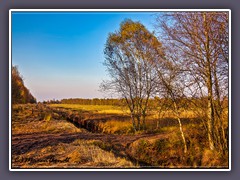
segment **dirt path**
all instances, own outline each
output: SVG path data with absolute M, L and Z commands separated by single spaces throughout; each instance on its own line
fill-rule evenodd
M 16 134 L 12 136 L 12 155 L 19 155 L 23 154 L 39 149 L 49 146 L 56 146 L 60 143 L 67 143 L 69 144 L 76 140 L 100 140 L 104 143 L 109 145 L 111 147 L 110 151 L 116 155 L 114 156 L 127 159 L 134 164 L 138 164 L 140 166 L 150 166 L 152 165 L 142 162 L 138 161 L 128 154 L 128 148 L 130 144 L 137 140 L 141 138 L 166 138 L 170 134 L 163 135 L 165 134 L 157 135 L 150 134 L 136 135 L 124 135 L 102 134 L 86 132 L 79 133 L 65 133 L 61 134 L 57 133 L 44 133 L 20 134 Z
M 133 142 L 141 138 L 147 138 L 152 137 L 161 138 L 165 138 L 169 135 L 163 135 L 165 134 L 159 135 L 150 134 L 136 135 L 120 135 L 91 133 L 85 132 L 81 132 L 83 133 L 70 133 L 72 134 L 66 133 L 61 134 L 55 133 L 42 133 L 22 134 L 18 134 L 12 135 L 12 154 L 14 155 L 18 155 L 26 153 L 32 150 L 45 147 L 51 145 L 56 145 L 61 142 L 64 143 L 70 143 L 77 139 L 92 140 L 100 140 L 106 143 L 110 143 L 114 147 L 120 152 L 125 150 L 125 148 L 131 144 Z

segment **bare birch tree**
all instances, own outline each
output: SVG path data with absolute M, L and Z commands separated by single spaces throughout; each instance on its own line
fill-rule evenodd
M 228 97 L 228 38 L 228 12 L 175 12 L 157 16 L 157 23 L 161 35 L 160 40 L 164 42 L 164 46 L 168 52 L 169 58 L 182 65 L 182 70 L 186 79 L 185 86 L 189 88 L 187 92 L 189 97 L 202 98 L 207 97 L 206 116 L 207 131 L 209 147 L 212 150 L 219 146 L 223 149 L 227 148 L 226 136 L 222 121 L 222 116 L 223 108 L 222 106 L 224 97 Z
M 105 53 L 105 61 L 104 65 L 106 66 L 109 73 L 111 79 L 108 81 L 104 81 L 101 85 L 101 89 L 105 91 L 115 92 L 122 98 L 124 98 L 127 105 L 131 113 L 132 122 L 134 130 L 140 130 L 141 128 L 145 129 L 146 125 L 145 121 L 147 109 L 148 109 L 149 98 L 152 97 L 156 88 L 155 80 L 156 76 L 156 72 L 153 66 L 153 61 L 163 55 L 161 44 L 154 35 L 147 30 L 142 24 L 138 22 L 134 22 L 130 20 L 127 20 L 121 23 L 120 30 L 114 33 L 109 34 L 105 48 L 104 55 Z
M 182 75 L 181 66 L 179 66 L 175 63 L 171 61 L 170 60 L 170 59 L 166 60 L 164 59 L 157 59 L 159 60 L 155 62 L 155 68 L 157 72 L 158 78 L 156 83 L 158 84 L 158 88 L 157 92 L 158 96 L 167 100 L 167 106 L 173 110 L 175 116 L 178 121 L 180 134 L 182 139 L 185 154 L 187 151 L 187 145 L 184 131 L 183 130 L 180 114 L 180 108 L 178 104 L 180 104 L 181 100 L 185 98 L 186 97 L 184 92 L 186 88 L 185 85 L 184 80 Z

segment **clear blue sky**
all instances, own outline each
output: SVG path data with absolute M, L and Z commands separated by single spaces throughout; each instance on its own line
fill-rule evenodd
M 52 99 L 75 98 L 102 98 L 106 96 L 99 91 L 99 86 L 103 79 L 107 79 L 107 73 L 103 65 L 104 57 L 103 50 L 109 33 L 119 29 L 119 25 L 124 19 L 128 18 L 134 21 L 139 21 L 146 26 L 148 30 L 153 31 L 154 13 L 148 12 L 59 12 L 13 12 L 12 17 L 12 61 L 13 65 L 17 65 L 24 79 L 24 83 L 34 96 L 40 101 Z

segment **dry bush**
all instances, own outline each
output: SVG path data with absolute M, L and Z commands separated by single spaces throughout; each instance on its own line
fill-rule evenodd
M 228 168 L 228 154 L 223 156 L 222 154 L 217 151 L 216 150 L 212 151 L 208 149 L 205 149 L 202 156 L 202 166 L 204 167 L 221 168 Z
M 181 140 L 177 134 L 173 134 L 170 138 L 153 139 L 149 138 L 141 139 L 131 144 L 129 148 L 129 154 L 137 160 L 141 162 L 145 162 L 149 164 L 154 167 L 165 168 L 172 168 L 178 166 L 178 162 L 180 161 L 181 157 L 179 154 L 183 154 L 183 148 L 181 142 Z
M 224 155 L 217 151 L 211 151 L 206 148 L 208 142 L 206 138 L 206 132 L 203 126 L 198 124 L 189 124 L 184 126 L 184 130 L 186 133 L 186 138 L 188 150 L 185 154 L 183 150 L 183 146 L 177 127 L 168 127 L 162 128 L 165 133 L 169 133 L 172 132 L 172 134 L 167 137 L 158 139 L 154 138 L 144 138 L 136 141 L 131 144 L 128 150 L 130 156 L 141 162 L 145 162 L 155 167 L 166 168 L 222 168 L 220 167 L 227 168 L 228 164 L 228 154 Z

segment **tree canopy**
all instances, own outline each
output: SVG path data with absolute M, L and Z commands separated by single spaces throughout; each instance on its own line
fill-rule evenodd
M 119 30 L 114 33 L 110 33 L 108 37 L 104 52 L 105 56 L 105 61 L 104 65 L 106 66 L 110 76 L 111 80 L 102 82 L 102 89 L 112 92 L 114 92 L 121 96 L 125 101 L 130 110 L 132 118 L 134 129 L 138 130 L 145 126 L 145 119 L 147 108 L 148 108 L 149 98 L 154 96 L 153 95 L 156 88 L 156 72 L 153 67 L 156 60 L 163 57 L 164 55 L 161 44 L 155 36 L 144 27 L 141 23 L 130 20 L 126 20 L 121 23 Z M 135 119 L 137 120 L 137 124 L 135 123 Z
M 12 81 L 11 79 L 12 85 L 12 103 L 15 104 L 35 103 L 36 103 L 36 99 L 25 86 L 24 83 L 23 79 L 20 74 L 18 70 L 17 66 L 13 66 L 12 69 Z

